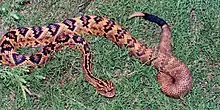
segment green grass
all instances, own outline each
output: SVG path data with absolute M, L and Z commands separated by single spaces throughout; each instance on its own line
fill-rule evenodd
M 159 16 L 165 19 L 172 27 L 173 54 L 187 64 L 191 71 L 193 78 L 193 89 L 187 96 L 182 99 L 174 99 L 166 97 L 161 91 L 156 79 L 156 71 L 150 66 L 142 64 L 135 58 L 129 56 L 126 48 L 120 48 L 103 38 L 99 38 L 94 36 L 84 36 L 90 43 L 91 49 L 93 52 L 94 75 L 100 78 L 109 79 L 113 81 L 117 90 L 117 95 L 113 98 L 106 98 L 100 95 L 96 92 L 95 88 L 86 82 L 82 75 L 82 71 L 80 66 L 81 60 L 81 56 L 78 51 L 74 51 L 69 49 L 63 51 L 57 52 L 54 59 L 42 68 L 37 68 L 29 74 L 26 67 L 13 69 L 1 66 L 0 75 L 0 105 L 1 109 L 63 109 L 75 109 L 122 110 L 120 109 L 129 110 L 143 110 L 148 107 L 153 110 L 167 109 L 165 110 L 178 109 L 184 109 L 215 110 L 220 108 L 220 48 L 220 17 L 219 13 L 220 9 L 220 0 L 179 0 L 174 2 L 165 0 L 156 1 L 142 0 L 95 0 L 94 4 L 90 4 L 85 12 L 87 14 L 106 15 L 114 19 L 133 34 L 136 38 L 144 42 L 150 46 L 157 45 L 159 38 L 160 28 L 155 24 L 147 22 L 141 19 L 128 20 L 128 16 L 135 11 L 142 11 L 151 13 Z M 19 26 L 30 26 L 47 24 L 61 21 L 66 18 L 70 18 L 74 15 L 78 15 L 79 10 L 78 5 L 82 3 L 80 0 L 33 0 L 32 4 L 26 6 L 20 2 L 29 0 L 4 0 L 0 2 L 0 35 L 2 36 L 9 28 Z M 23 84 L 29 85 L 30 90 L 41 95 L 41 97 L 37 98 L 26 96 L 21 88 Z M 44 76 L 49 79 L 43 80 Z

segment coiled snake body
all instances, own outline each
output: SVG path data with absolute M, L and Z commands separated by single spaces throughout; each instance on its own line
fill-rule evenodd
M 131 17 L 141 16 L 150 21 L 158 24 L 162 29 L 162 37 L 158 49 L 152 49 L 147 47 L 142 43 L 134 38 L 130 33 L 118 24 L 112 20 L 106 17 L 96 16 L 82 16 L 64 20 L 63 22 L 56 23 L 45 26 L 23 27 L 18 28 L 10 31 L 5 34 L 0 40 L 0 62 L 4 65 L 12 67 L 20 66 L 26 64 L 32 67 L 41 66 L 48 62 L 54 52 L 61 50 L 65 47 L 68 47 L 74 49 L 79 49 L 83 59 L 82 62 L 83 74 L 86 80 L 91 84 L 96 87 L 97 91 L 102 95 L 109 97 L 113 97 L 115 94 L 115 89 L 112 81 L 100 79 L 92 75 L 92 69 L 91 52 L 88 43 L 79 35 L 86 34 L 90 34 L 100 36 L 104 36 L 119 46 L 126 46 L 132 55 L 138 58 L 141 62 L 149 64 L 151 63 L 158 71 L 157 77 L 158 81 L 161 86 L 161 90 L 168 96 L 175 98 L 179 98 L 187 94 L 190 90 L 192 86 L 192 78 L 189 70 L 185 64 L 172 55 L 171 42 L 171 32 L 169 27 L 165 21 L 160 18 L 156 16 L 145 13 L 137 12 L 131 15 Z M 21 47 L 39 47 L 42 49 L 38 52 L 33 54 L 27 55 L 23 55 L 15 51 Z

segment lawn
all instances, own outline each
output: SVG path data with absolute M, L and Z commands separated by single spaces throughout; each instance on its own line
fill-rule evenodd
M 220 109 L 220 16 L 220 0 L 178 0 L 172 1 L 162 0 L 158 1 L 148 0 L 93 0 L 85 9 L 78 6 L 87 0 L 0 0 L 0 37 L 11 28 L 22 26 L 39 26 L 52 23 L 59 22 L 65 19 L 81 13 L 107 16 L 119 23 L 126 29 L 130 31 L 137 39 L 142 41 L 152 47 L 158 44 L 160 37 L 160 29 L 156 24 L 147 22 L 142 19 L 138 19 L 128 20 L 129 15 L 136 11 L 148 12 L 164 18 L 170 25 L 172 29 L 173 54 L 187 65 L 190 69 L 193 79 L 193 88 L 188 95 L 180 99 L 173 99 L 166 96 L 160 91 L 160 87 L 156 79 L 156 75 L 157 71 L 151 66 L 140 63 L 136 58 L 129 56 L 127 49 L 118 47 L 113 43 L 101 37 L 91 36 L 84 36 L 90 44 L 93 55 L 93 72 L 95 76 L 113 81 L 117 91 L 115 98 L 106 98 L 102 96 L 83 78 L 81 66 L 81 56 L 79 52 L 68 49 L 56 53 L 54 59 L 47 64 L 42 68 L 36 68 L 32 73 L 28 72 L 28 67 L 21 67 L 12 69 L 0 65 L 0 106 L 2 110 L 7 109 L 28 109 L 32 110 L 39 109 L 60 110 L 65 109 L 88 110 L 86 109 L 109 110 L 161 110 L 186 109 L 213 110 Z M 31 91 L 40 95 L 40 98 L 28 96 L 22 89 L 25 84 Z

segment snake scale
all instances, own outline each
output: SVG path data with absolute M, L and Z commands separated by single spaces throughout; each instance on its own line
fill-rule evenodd
M 126 30 L 121 26 L 112 20 L 107 17 L 98 16 L 90 15 L 85 15 L 65 20 L 61 22 L 47 25 L 43 26 L 25 27 L 20 27 L 7 32 L 0 40 L 0 62 L 4 65 L 8 66 L 12 68 L 24 65 L 28 65 L 31 67 L 41 66 L 48 62 L 52 56 L 55 51 L 61 50 L 66 47 L 79 50 L 82 55 L 82 61 L 83 75 L 88 82 L 93 85 L 100 94 L 106 97 L 111 97 L 115 96 L 116 91 L 114 86 L 112 82 L 108 80 L 104 80 L 96 77 L 92 75 L 92 59 L 90 50 L 89 45 L 81 35 L 83 34 L 87 35 L 90 34 L 98 36 L 103 36 L 109 40 L 110 40 L 120 47 L 125 46 L 127 47 L 131 55 L 136 57 L 142 62 L 148 64 L 152 64 L 154 68 L 158 70 L 157 79 L 161 87 L 162 92 L 164 92 L 167 96 L 175 98 L 179 98 L 187 94 L 191 90 L 192 86 L 192 78 L 189 70 L 187 66 L 182 62 L 174 56 L 172 55 L 171 38 L 171 31 L 168 24 L 162 19 L 154 15 L 140 12 L 137 12 L 131 15 L 131 17 L 142 17 L 149 21 L 154 22 L 160 26 L 162 30 L 160 43 L 157 49 L 152 49 L 146 46 L 141 42 L 137 40 Z M 26 55 L 21 54 L 16 50 L 21 47 L 37 47 L 41 49 L 38 52 Z

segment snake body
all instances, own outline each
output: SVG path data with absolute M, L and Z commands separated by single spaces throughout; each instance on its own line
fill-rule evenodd
M 162 19 L 156 16 L 149 14 L 137 12 L 130 17 L 136 17 L 141 16 L 150 21 L 158 24 L 162 29 L 162 37 L 158 49 L 152 49 L 147 47 L 141 42 L 137 40 L 126 30 L 121 26 L 112 20 L 106 17 L 89 15 L 74 17 L 70 19 L 67 19 L 61 22 L 47 25 L 45 26 L 23 27 L 18 28 L 10 31 L 5 34 L 0 40 L 0 62 L 4 65 L 15 67 L 23 65 L 29 65 L 32 67 L 41 66 L 48 62 L 53 53 L 66 47 L 74 49 L 78 49 L 82 55 L 82 62 L 83 74 L 86 80 L 91 84 L 96 87 L 96 90 L 102 95 L 106 97 L 111 97 L 115 96 L 115 88 L 112 82 L 108 80 L 104 80 L 93 76 L 92 73 L 92 61 L 91 52 L 88 44 L 81 35 L 83 34 L 86 35 L 90 34 L 98 36 L 103 36 L 110 40 L 119 46 L 125 46 L 129 49 L 130 54 L 138 58 L 141 62 L 149 64 L 151 63 L 158 71 L 157 77 L 158 81 L 161 86 L 161 90 L 169 97 L 178 98 L 187 94 L 190 90 L 192 86 L 192 78 L 189 70 L 185 64 L 172 55 L 171 40 L 171 32 L 168 24 Z M 39 52 L 28 55 L 23 55 L 17 52 L 17 49 L 21 47 L 38 47 L 41 49 Z

